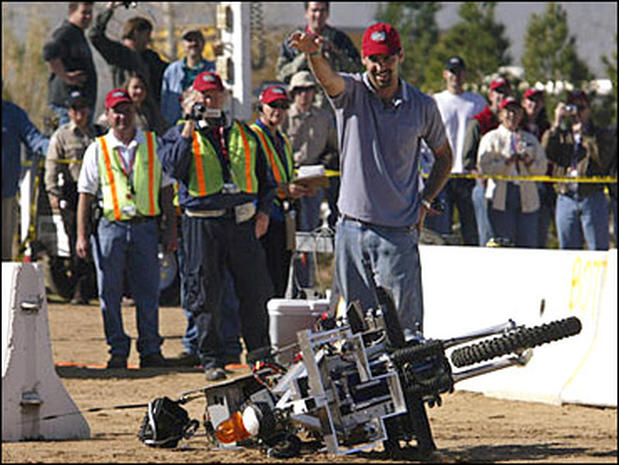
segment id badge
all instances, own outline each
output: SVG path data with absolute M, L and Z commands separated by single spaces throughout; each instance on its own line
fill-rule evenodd
M 286 249 L 289 251 L 296 251 L 296 213 L 293 209 L 285 213 L 285 221 L 286 243 Z
M 575 168 L 570 168 L 567 174 L 567 177 L 571 177 L 574 178 L 578 177 L 578 170 Z M 568 183 L 568 187 L 571 191 L 576 192 L 578 189 L 578 183 Z
M 254 215 L 256 211 L 256 207 L 254 203 L 250 202 L 234 207 L 236 223 L 242 223 L 251 219 Z
M 122 213 L 130 217 L 135 217 L 137 214 L 137 208 L 133 205 L 130 205 L 122 207 Z
M 224 194 L 236 194 L 240 192 L 239 188 L 236 184 L 232 183 L 225 183 L 223 187 L 222 192 Z

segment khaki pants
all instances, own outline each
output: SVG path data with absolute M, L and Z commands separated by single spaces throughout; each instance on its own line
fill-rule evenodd
M 13 246 L 16 232 L 17 208 L 15 197 L 3 197 L 2 202 L 2 261 L 13 261 Z

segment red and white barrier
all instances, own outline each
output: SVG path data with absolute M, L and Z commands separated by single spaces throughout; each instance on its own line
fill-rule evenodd
M 51 349 L 46 297 L 43 273 L 36 265 L 25 263 L 15 263 L 3 262 L 2 267 L 2 441 L 37 440 L 86 439 L 90 437 L 90 428 L 55 372 Z M 61 415 L 46 421 L 44 417 Z

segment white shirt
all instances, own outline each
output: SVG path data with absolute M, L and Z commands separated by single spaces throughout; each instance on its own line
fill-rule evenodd
M 463 173 L 463 151 L 465 139 L 466 127 L 468 120 L 483 110 L 487 105 L 485 98 L 479 94 L 468 92 L 463 92 L 459 94 L 454 94 L 446 90 L 433 95 L 436 102 L 444 124 L 448 139 L 454 155 L 454 160 L 451 173 Z
M 524 151 L 534 160 L 528 167 L 519 161 L 519 172 L 515 171 L 514 163 L 507 163 L 513 152 L 513 139 L 514 133 L 501 124 L 499 127 L 486 133 L 480 140 L 478 151 L 478 167 L 481 174 L 498 175 L 508 175 L 519 174 L 523 176 L 545 174 L 547 166 L 547 161 L 545 153 L 540 143 L 534 135 L 525 131 L 518 131 L 518 135 L 524 146 Z M 540 201 L 536 182 L 524 181 L 519 183 L 522 212 L 527 213 L 533 212 L 539 209 Z M 497 210 L 504 211 L 506 204 L 507 185 L 508 181 L 489 179 L 486 192 L 486 198 L 492 199 L 492 207 Z
M 100 144 L 96 141 L 89 145 L 85 153 L 78 181 L 78 192 L 91 194 L 96 196 L 100 189 L 99 155 Z M 108 131 L 103 137 L 104 137 L 110 151 L 117 151 L 120 155 L 125 166 L 132 166 L 138 144 L 146 144 L 144 132 L 140 129 L 136 127 L 136 134 L 132 141 L 127 145 L 123 144 L 119 139 L 115 137 L 112 130 Z M 174 182 L 171 178 L 162 172 L 161 188 L 166 187 Z

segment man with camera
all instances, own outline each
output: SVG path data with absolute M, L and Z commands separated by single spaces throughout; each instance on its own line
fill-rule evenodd
M 616 153 L 607 139 L 605 132 L 595 126 L 590 118 L 591 110 L 587 94 L 581 90 L 575 90 L 568 95 L 567 104 L 559 103 L 556 108 L 553 125 L 545 134 L 542 142 L 548 157 L 555 165 L 554 175 L 564 177 L 575 177 L 575 183 L 558 183 L 555 188 L 558 193 L 555 216 L 560 249 L 582 249 L 586 241 L 589 250 L 607 250 L 609 246 L 609 206 L 602 183 L 579 183 L 576 178 L 608 175 Z
M 222 300 L 226 285 L 226 269 L 230 270 L 238 296 L 242 333 L 248 353 L 248 362 L 253 358 L 251 352 L 269 347 L 267 302 L 273 295 L 273 286 L 267 270 L 265 254 L 259 239 L 267 230 L 276 186 L 269 174 L 264 154 L 254 133 L 245 123 L 230 118 L 223 110 L 228 95 L 219 76 L 212 72 L 203 72 L 197 76 L 191 88 L 184 92 L 182 106 L 185 118 L 167 132 L 161 142 L 158 152 L 164 171 L 179 182 L 178 203 L 183 210 L 182 231 L 186 262 L 186 278 L 184 288 L 188 310 L 192 312 L 198 329 L 198 353 L 208 381 L 225 379 L 225 345 L 221 334 Z

